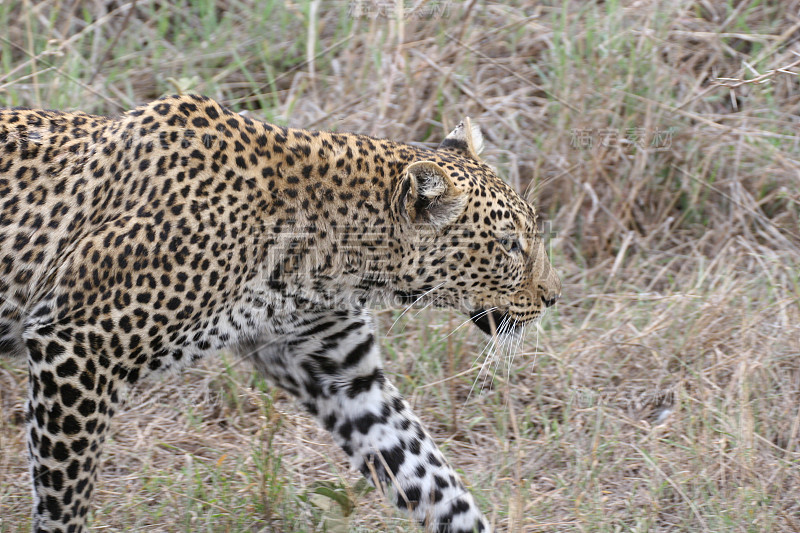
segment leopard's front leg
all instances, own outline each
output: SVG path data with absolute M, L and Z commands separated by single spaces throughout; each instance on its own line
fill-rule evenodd
M 408 509 L 428 530 L 443 533 L 468 533 L 489 531 L 489 526 L 473 499 L 409 406 L 383 372 L 373 319 L 367 311 L 324 311 L 303 314 L 291 334 L 272 340 L 265 338 L 242 349 L 252 354 L 257 368 L 275 383 L 296 396 L 332 435 L 358 469 L 370 480 L 393 485 L 393 500 L 398 507 Z

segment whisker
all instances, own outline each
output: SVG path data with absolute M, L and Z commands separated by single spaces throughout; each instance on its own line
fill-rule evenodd
M 579 165 L 577 164 L 557 174 L 546 177 L 536 182 L 532 179 L 521 196 L 528 201 L 533 201 L 540 190 L 554 181 L 572 172 Z
M 436 301 L 435 297 L 434 299 L 430 299 L 427 303 L 414 314 L 414 317 L 416 317 L 421 313 L 433 305 Z
M 466 324 L 470 322 L 474 319 L 480 318 L 486 314 L 491 312 L 497 309 L 497 307 L 492 307 L 491 309 L 485 310 L 477 314 L 473 317 L 468 318 L 456 327 L 447 335 L 443 338 L 446 339 L 455 333 L 455 332 Z
M 475 388 L 485 371 L 486 365 L 494 346 L 496 342 L 496 337 L 492 336 L 473 362 L 474 367 L 486 352 L 487 354 L 482 363 L 479 364 L 480 369 L 469 391 L 465 400 L 464 405 L 468 402 Z
M 472 363 L 472 368 L 479 366 L 479 371 L 475 378 L 464 402 L 464 406 L 468 402 L 478 382 L 485 373 L 487 363 L 491 358 L 497 342 L 497 335 L 492 335 L 487 343 Z M 463 322 L 444 338 L 447 338 L 474 318 L 480 318 L 496 310 L 498 306 L 494 306 L 484 310 L 474 316 L 469 318 Z M 487 354 L 482 363 L 479 363 L 485 352 Z
M 507 338 L 505 332 L 510 321 L 508 316 L 504 316 L 499 326 L 496 330 L 496 336 L 498 340 L 495 349 L 491 355 L 487 360 L 490 371 L 485 375 L 482 389 L 486 389 L 486 381 L 491 376 L 489 383 L 491 388 L 494 384 L 494 377 L 499 367 L 505 347 L 507 342 Z
M 434 291 L 437 290 L 443 286 L 445 282 L 443 282 L 438 285 L 430 289 L 418 297 L 415 301 L 408 305 L 387 330 L 387 335 L 402 317 L 415 305 L 423 298 Z
M 507 378 L 510 382 L 511 372 L 515 355 L 519 349 L 521 335 L 518 335 L 513 341 L 509 342 L 509 350 L 507 356 Z M 518 320 L 515 317 L 511 330 L 513 331 L 516 329 Z
M 534 345 L 533 360 L 531 364 L 532 371 L 534 371 L 539 352 L 539 335 L 541 330 L 540 323 L 547 311 L 545 308 L 542 313 L 541 318 L 534 323 L 536 334 L 535 343 Z
M 511 366 L 510 362 L 517 345 L 517 341 L 518 339 L 514 333 L 516 326 L 517 320 L 515 317 L 513 320 L 509 320 L 506 337 L 504 344 L 504 351 L 502 359 L 502 363 L 506 365 L 507 382 L 510 381 L 511 375 Z M 499 361 L 498 363 L 498 369 L 499 367 Z

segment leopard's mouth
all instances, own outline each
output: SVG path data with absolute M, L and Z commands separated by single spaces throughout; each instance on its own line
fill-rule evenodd
M 508 311 L 503 311 L 496 309 L 489 311 L 481 309 L 469 313 L 470 318 L 477 327 L 486 334 L 492 336 L 498 334 L 513 333 L 515 328 L 507 326 L 509 315 Z

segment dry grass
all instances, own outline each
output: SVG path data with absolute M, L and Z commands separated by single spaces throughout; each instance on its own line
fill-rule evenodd
M 551 231 L 551 256 L 565 283 L 563 299 L 508 367 L 498 369 L 491 387 L 469 394 L 478 375 L 472 364 L 484 341 L 466 327 L 448 336 L 463 318 L 445 313 L 411 312 L 385 338 L 389 370 L 468 481 L 499 531 L 673 531 L 800 532 L 800 268 L 799 249 L 800 1 L 572 1 L 556 4 L 445 2 L 443 15 L 424 14 L 438 2 L 422 2 L 410 17 L 355 16 L 348 2 L 139 2 L 79 1 L 4 1 L 0 11 L 0 104 L 72 108 L 112 114 L 178 88 L 201 92 L 268 120 L 304 127 L 358 131 L 410 141 L 435 141 L 464 115 L 470 115 L 487 133 L 489 162 L 536 201 Z M 338 528 L 323 500 L 304 501 L 319 479 L 347 490 L 357 479 L 327 437 L 281 394 L 267 391 L 242 363 L 224 358 L 136 390 L 109 443 L 95 517 L 98 531 L 320 531 Z M 2 361 L 0 373 L 0 532 L 25 530 L 30 502 L 23 439 L 24 367 Z M 351 531 L 415 531 L 374 493 L 358 496 Z

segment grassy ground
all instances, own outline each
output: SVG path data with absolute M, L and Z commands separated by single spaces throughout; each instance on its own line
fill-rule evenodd
M 398 313 L 382 312 L 388 370 L 468 481 L 498 531 L 675 531 L 800 532 L 800 229 L 798 225 L 800 166 L 800 1 L 618 1 L 545 3 L 399 2 L 418 10 L 401 14 L 391 2 L 302 2 L 210 1 L 8 1 L 0 5 L 0 103 L 114 113 L 177 90 L 201 92 L 267 120 L 301 127 L 358 131 L 408 141 L 435 142 L 464 115 L 470 115 L 487 133 L 487 161 L 539 205 L 551 243 L 551 258 L 564 279 L 563 299 L 514 357 L 487 380 L 478 373 L 484 340 L 467 326 L 452 333 L 464 318 L 442 312 L 409 312 L 390 330 Z M 188 372 L 137 389 L 115 426 L 97 496 L 95 531 L 417 531 L 374 492 L 364 491 L 331 441 L 288 398 L 257 381 L 244 363 L 223 355 Z M 23 435 L 24 367 L 3 360 L 0 370 L 0 533 L 26 530 L 30 499 Z

